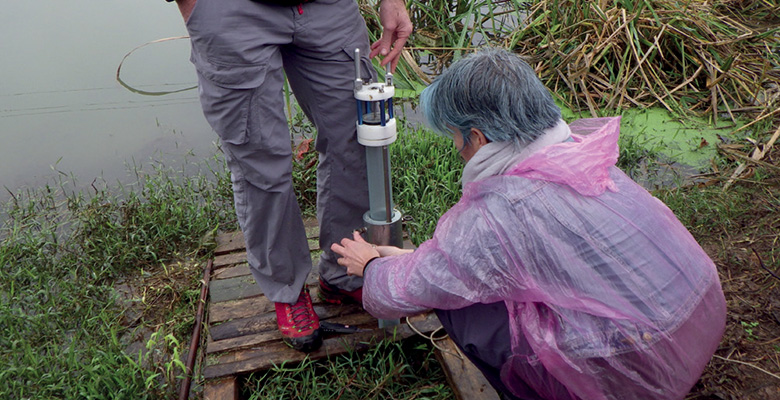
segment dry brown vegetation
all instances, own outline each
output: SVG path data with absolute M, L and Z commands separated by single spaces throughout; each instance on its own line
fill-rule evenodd
M 702 115 L 719 115 L 734 119 L 739 112 L 761 112 L 780 95 L 780 66 L 778 62 L 780 8 L 775 1 L 640 1 L 628 0 L 609 2 L 568 1 L 540 1 L 530 11 L 529 24 L 504 40 L 506 44 L 531 57 L 548 86 L 555 91 L 569 93 L 565 99 L 574 108 L 587 108 L 595 115 L 602 109 L 614 109 L 660 105 L 676 113 L 693 112 Z
M 571 109 L 588 111 L 593 116 L 618 114 L 624 108 L 661 106 L 684 119 L 686 115 L 704 116 L 723 129 L 725 141 L 718 146 L 722 159 L 713 162 L 706 181 L 693 186 L 670 189 L 660 195 L 672 207 L 717 264 L 728 306 L 727 328 L 720 347 L 687 399 L 780 399 L 780 185 L 780 152 L 774 144 L 780 133 L 780 4 L 775 0 L 619 0 L 615 1 L 545 0 L 530 2 L 510 1 L 485 3 L 490 11 L 474 17 L 472 25 L 462 26 L 464 2 L 436 2 L 428 6 L 414 2 L 412 10 L 426 18 L 411 53 L 425 52 L 435 55 L 434 71 L 441 70 L 458 51 L 469 51 L 473 47 L 453 40 L 452 27 L 480 34 L 488 44 L 510 48 L 527 58 L 550 89 Z M 486 32 L 479 27 L 496 16 L 500 2 L 502 13 L 516 12 L 527 16 L 524 24 L 506 29 Z M 443 6 L 454 18 L 447 22 L 436 22 L 434 8 Z M 740 139 L 745 134 L 753 139 Z
M 727 327 L 719 348 L 698 383 L 689 394 L 688 399 L 727 399 L 763 400 L 780 399 L 780 253 L 777 248 L 780 237 L 780 178 L 777 174 L 780 150 L 773 147 L 764 156 L 764 164 L 749 163 L 730 188 L 724 190 L 724 183 L 729 181 L 738 163 L 714 176 L 708 187 L 680 188 L 669 192 L 697 193 L 695 199 L 682 195 L 690 202 L 681 208 L 694 208 L 678 213 L 716 263 L 727 302 Z

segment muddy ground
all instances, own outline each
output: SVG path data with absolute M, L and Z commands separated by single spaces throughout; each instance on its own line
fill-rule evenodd
M 766 163 L 762 171 L 747 169 L 742 181 L 734 184 L 749 189 L 750 212 L 738 213 L 727 227 L 717 228 L 709 234 L 702 231 L 694 234 L 717 265 L 727 303 L 727 327 L 719 348 L 700 379 L 687 398 L 691 399 L 780 400 L 780 267 L 780 251 L 780 173 L 780 150 L 773 149 L 761 160 Z M 714 187 L 722 187 L 724 182 L 734 172 L 729 170 L 712 179 L 719 181 Z M 759 180 L 757 174 L 764 173 L 764 177 Z

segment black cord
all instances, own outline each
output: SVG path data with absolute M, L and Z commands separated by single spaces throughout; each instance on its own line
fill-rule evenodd
M 764 269 L 771 275 L 775 278 L 779 280 L 780 280 L 780 276 L 779 276 L 765 266 L 759 255 L 755 249 L 751 248 L 755 255 L 758 260 L 760 266 Z

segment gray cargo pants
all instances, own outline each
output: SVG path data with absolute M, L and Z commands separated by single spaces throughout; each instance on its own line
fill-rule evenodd
M 192 45 L 191 59 L 198 73 L 200 98 L 206 119 L 220 137 L 231 173 L 237 217 L 245 238 L 250 270 L 264 294 L 273 302 L 295 303 L 312 265 L 298 203 L 292 186 L 291 139 L 284 112 L 283 83 L 285 73 L 300 107 L 317 128 L 316 150 L 320 153 L 317 175 L 317 215 L 320 225 L 320 245 L 323 250 L 319 266 L 320 277 L 334 285 L 350 292 L 362 286 L 362 278 L 347 276 L 330 249 L 331 243 L 352 235 L 351 231 L 364 226 L 362 217 L 368 206 L 365 158 L 365 149 L 356 142 L 356 108 L 352 90 L 355 76 L 353 54 L 355 48 L 361 49 L 363 77 L 375 76 L 368 58 L 368 39 L 365 23 L 354 0 L 318 0 L 298 6 L 279 6 L 244 0 L 198 0 L 187 23 Z

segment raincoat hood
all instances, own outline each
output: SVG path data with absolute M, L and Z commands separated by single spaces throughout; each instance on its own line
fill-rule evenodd
M 547 146 L 534 153 L 506 172 L 507 175 L 512 175 L 552 182 L 568 186 L 585 196 L 598 196 L 606 190 L 618 190 L 610 177 L 609 168 L 616 164 L 619 152 L 618 144 L 620 117 L 577 120 L 569 126 L 571 130 L 580 134 L 572 134 L 573 141 L 569 141 Z

